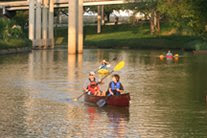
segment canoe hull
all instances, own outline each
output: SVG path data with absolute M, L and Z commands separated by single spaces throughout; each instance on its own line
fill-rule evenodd
M 123 94 L 118 96 L 110 96 L 106 101 L 107 105 L 115 106 L 126 107 L 124 106 L 129 106 L 130 98 L 130 94 L 128 93 Z M 84 98 L 84 99 L 86 102 L 90 102 L 96 104 L 96 103 L 98 100 L 106 98 L 105 96 L 98 96 L 88 95 L 86 94 Z

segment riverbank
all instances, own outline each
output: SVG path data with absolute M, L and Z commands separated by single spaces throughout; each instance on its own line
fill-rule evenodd
M 107 25 L 102 27 L 102 33 L 98 34 L 96 32 L 96 26 L 85 26 L 84 29 L 84 39 L 85 37 L 84 46 L 86 48 L 114 48 L 141 49 L 177 49 L 194 50 L 207 49 L 205 45 L 206 43 L 204 42 L 198 37 L 192 35 L 188 35 L 184 33 L 180 34 L 176 33 L 174 29 L 170 26 L 166 25 L 162 25 L 161 28 L 161 33 L 158 35 L 151 35 L 150 33 L 148 24 L 143 24 L 135 25 L 125 24 L 123 25 Z M 60 44 L 61 45 L 67 44 L 67 27 L 63 27 L 61 28 L 56 28 L 55 30 L 56 40 L 56 44 Z
M 31 51 L 32 45 L 31 41 L 22 39 L 11 39 L 7 41 L 0 40 L 0 55 L 3 54 L 7 54 L 18 53 Z

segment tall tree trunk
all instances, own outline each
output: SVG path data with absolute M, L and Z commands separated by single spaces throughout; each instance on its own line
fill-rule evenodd
M 155 29 L 154 22 L 154 12 L 152 12 L 151 15 L 150 20 L 149 18 L 150 24 L 150 30 L 151 34 L 154 34 Z
M 157 21 L 157 26 L 156 29 L 157 27 L 157 32 L 160 33 L 160 14 L 161 13 L 157 12 L 157 17 L 156 15 Z
M 108 24 L 110 21 L 110 13 L 106 12 L 105 14 L 106 14 Z
M 156 11 L 152 12 L 155 13 L 153 15 L 153 19 L 155 31 L 156 31 L 157 23 L 157 15 Z

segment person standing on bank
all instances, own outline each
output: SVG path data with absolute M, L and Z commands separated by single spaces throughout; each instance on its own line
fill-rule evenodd
M 114 74 L 112 77 L 112 81 L 109 83 L 109 87 L 107 92 L 107 96 L 114 95 L 121 95 L 122 92 L 123 94 L 124 90 L 122 83 L 120 81 L 120 76 L 118 74 Z

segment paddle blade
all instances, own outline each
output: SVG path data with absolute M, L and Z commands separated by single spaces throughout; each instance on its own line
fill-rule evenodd
M 73 101 L 77 101 L 77 98 L 74 98 Z
M 106 100 L 104 99 L 99 99 L 101 100 L 97 101 L 97 103 L 96 103 L 99 107 L 103 107 L 106 103 Z
M 115 66 L 113 70 L 115 71 L 119 71 L 120 70 L 124 67 L 125 63 L 126 62 L 122 61 L 120 62 Z

